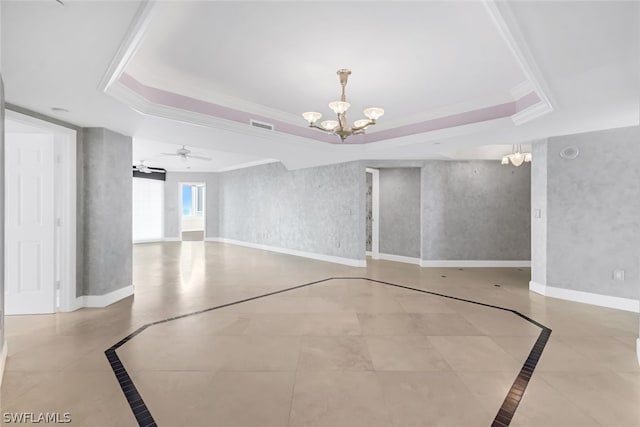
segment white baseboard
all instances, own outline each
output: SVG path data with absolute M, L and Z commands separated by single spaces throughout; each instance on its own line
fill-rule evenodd
M 130 285 L 102 295 L 87 295 L 79 297 L 78 298 L 81 307 L 94 308 L 102 308 L 112 304 L 134 294 L 134 285 Z
M 424 267 L 453 268 L 461 268 L 465 267 L 470 268 L 482 267 L 503 268 L 515 268 L 522 267 L 527 268 L 531 266 L 531 260 L 420 260 L 419 266 Z
M 334 256 L 314 253 L 303 251 L 266 245 L 224 238 L 207 238 L 204 240 L 211 242 L 217 242 L 226 243 L 257 249 L 292 255 L 328 262 L 357 267 L 366 267 L 366 260 L 361 260 Z
M 181 241 L 181 238 L 179 237 L 166 237 L 162 240 L 165 242 L 177 242 Z
M 154 243 L 163 242 L 167 240 L 164 238 L 153 238 L 151 239 L 138 239 L 131 241 L 134 243 L 132 244 L 150 243 Z
M 366 256 L 372 256 L 373 254 L 373 252 L 371 251 L 365 251 Z
M 420 265 L 420 259 L 418 258 L 403 256 L 391 254 L 381 253 L 379 253 L 379 255 L 378 259 L 398 262 L 411 264 Z
M 2 350 L 0 353 L 0 389 L 2 386 L 2 381 L 6 363 L 8 352 L 6 339 L 5 339 L 2 346 Z
M 549 286 L 531 281 L 529 285 L 529 290 L 545 296 L 571 301 L 621 310 L 638 313 L 640 312 L 640 303 L 638 300 L 611 296 L 580 291 L 555 287 Z

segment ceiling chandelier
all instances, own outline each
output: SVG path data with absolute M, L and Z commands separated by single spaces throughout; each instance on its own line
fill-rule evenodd
M 308 121 L 310 127 L 322 130 L 338 136 L 343 142 L 348 136 L 359 134 L 363 134 L 368 126 L 376 124 L 376 120 L 384 115 L 384 109 L 375 107 L 367 108 L 363 112 L 367 119 L 360 119 L 355 121 L 351 126 L 347 123 L 346 112 L 349 108 L 350 104 L 346 102 L 345 89 L 351 71 L 347 69 L 341 69 L 337 71 L 342 89 L 341 100 L 328 103 L 329 107 L 337 116 L 338 120 L 328 120 L 322 121 L 319 126 L 316 122 L 323 116 L 318 112 L 306 112 L 301 115 Z
M 507 155 L 503 156 L 501 162 L 502 165 L 507 165 L 510 163 L 517 167 L 521 166 L 525 162 L 531 162 L 532 156 L 531 152 L 522 152 L 521 144 L 516 144 L 518 145 L 513 145 L 512 149 L 512 153 Z

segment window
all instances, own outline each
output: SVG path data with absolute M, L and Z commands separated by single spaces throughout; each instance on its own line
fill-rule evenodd
M 204 216 L 205 198 L 205 189 L 203 184 L 182 184 L 182 216 Z

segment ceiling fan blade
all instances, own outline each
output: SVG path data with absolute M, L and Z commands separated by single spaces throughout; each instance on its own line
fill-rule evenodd
M 182 156 L 181 154 L 175 153 L 161 153 L 162 155 L 173 156 Z
M 201 156 L 191 155 L 187 156 L 190 158 L 202 160 L 209 161 L 213 160 L 212 159 L 212 158 Z

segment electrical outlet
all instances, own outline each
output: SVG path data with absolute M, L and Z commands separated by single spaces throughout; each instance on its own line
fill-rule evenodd
M 541 218 L 541 209 L 535 209 L 534 212 L 534 218 Z
M 625 280 L 625 270 L 618 269 L 613 271 L 613 278 L 614 280 L 623 281 Z

